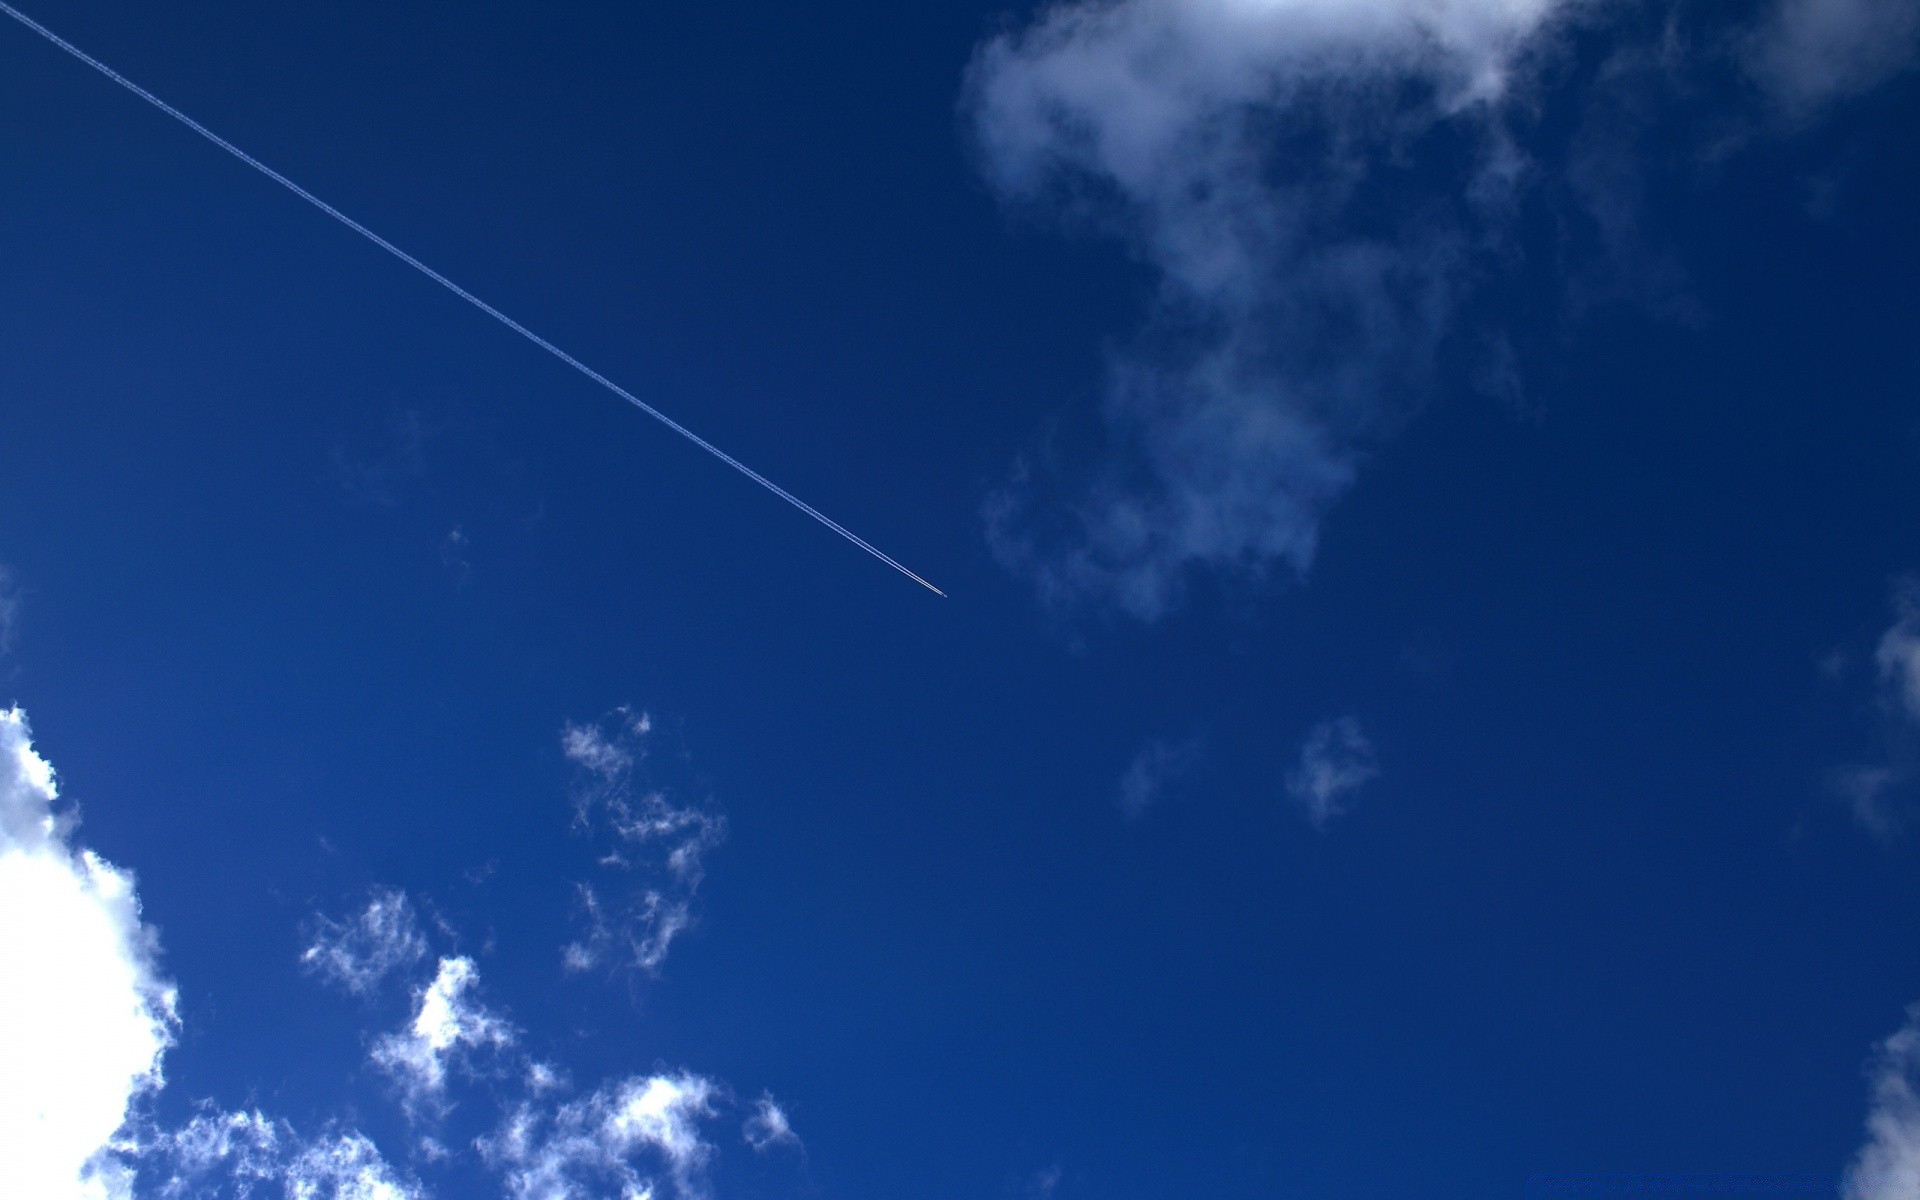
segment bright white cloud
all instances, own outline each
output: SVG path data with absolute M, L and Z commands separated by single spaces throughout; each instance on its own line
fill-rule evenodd
M 658 1181 L 651 1172 L 663 1168 L 675 1195 L 688 1200 L 706 1196 L 704 1172 L 714 1147 L 701 1136 L 700 1123 L 714 1115 L 719 1088 L 707 1079 L 685 1072 L 626 1079 L 548 1112 L 527 1104 L 513 1114 L 496 1134 L 481 1141 L 481 1152 L 502 1171 L 512 1200 L 581 1200 L 606 1195 L 605 1185 L 613 1185 L 626 1200 L 654 1197 Z
M 1298 765 L 1288 774 L 1286 785 L 1289 795 L 1302 807 L 1311 823 L 1318 828 L 1347 811 L 1352 794 L 1379 775 L 1375 752 L 1355 719 L 1349 716 L 1321 723 L 1313 728 L 1303 744 Z
M 768 1094 L 763 1094 L 757 1101 L 743 1124 L 743 1137 L 754 1150 L 764 1153 L 777 1146 L 799 1147 L 801 1141 L 793 1130 L 787 1112 Z
M 1163 285 L 1147 338 L 1116 364 L 1106 410 L 1111 456 L 1058 523 L 1035 495 L 1045 482 L 1023 474 L 988 506 L 989 537 L 1003 563 L 1034 576 L 1050 602 L 1104 601 L 1148 621 L 1177 604 L 1189 574 L 1202 567 L 1261 578 L 1276 568 L 1302 573 L 1313 559 L 1322 515 L 1351 486 L 1363 443 L 1406 415 L 1465 278 L 1468 251 L 1484 221 L 1501 219 L 1518 162 L 1485 114 L 1507 93 L 1527 50 L 1574 0 L 1087 0 L 1050 7 L 1031 28 L 996 37 L 978 51 L 970 73 L 969 102 L 986 175 L 1013 203 L 1057 209 L 1119 231 Z M 1390 189 L 1368 186 L 1425 133 L 1451 121 L 1480 147 L 1463 158 L 1451 186 Z M 1360 217 L 1364 201 L 1391 214 Z
M 387 977 L 415 966 L 424 959 L 429 951 L 409 897 L 397 888 L 375 888 L 364 911 L 342 923 L 320 916 L 313 941 L 301 956 L 301 964 L 321 977 L 359 996 L 369 996 Z
M 1845 1200 L 1907 1200 L 1920 1194 L 1920 1095 L 1915 1086 L 1920 1083 L 1920 1004 L 1909 1009 L 1907 1025 L 1882 1043 L 1871 1073 L 1872 1100 L 1867 1123 L 1868 1140 L 1848 1172 L 1844 1184 Z
M 435 1113 L 444 1107 L 449 1069 L 473 1067 L 488 1053 L 510 1049 L 518 1041 L 516 1029 L 476 999 L 479 980 L 476 964 L 466 957 L 441 958 L 434 980 L 416 992 L 414 1017 L 404 1029 L 381 1037 L 372 1048 L 372 1060 L 399 1084 L 408 1112 L 416 1116 Z
M 562 732 L 562 752 L 582 773 L 575 789 L 575 827 L 605 843 L 597 861 L 602 870 L 631 878 L 624 886 L 580 882 L 576 894 L 584 931 L 562 949 L 562 962 L 571 972 L 591 969 L 617 957 L 653 974 L 664 962 L 676 937 L 693 924 L 692 900 L 704 876 L 705 856 L 725 838 L 725 818 L 705 808 L 677 801 L 664 789 L 635 787 L 636 766 L 645 758 L 652 723 L 648 715 L 623 706 L 594 724 L 567 723 Z
M 1780 0 L 1769 19 L 1747 43 L 1748 63 L 1760 82 L 1788 109 L 1804 116 L 1830 101 L 1872 88 L 1911 65 L 1920 35 L 1920 5 L 1911 0 Z
M 174 1039 L 176 997 L 155 967 L 156 938 L 142 922 L 132 875 L 73 843 L 74 814 L 58 810 L 53 768 L 34 751 L 24 713 L 0 710 L 0 982 L 0 1157 L 8 1193 L 44 1200 L 127 1196 L 127 1170 L 115 1151 L 133 1099 L 160 1086 L 162 1057 Z

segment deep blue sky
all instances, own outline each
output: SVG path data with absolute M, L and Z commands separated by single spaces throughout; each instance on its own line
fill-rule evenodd
M 410 891 L 481 965 L 490 999 L 584 1082 L 665 1063 L 780 1097 L 806 1147 L 804 1162 L 720 1161 L 718 1195 L 1028 1196 L 1051 1167 L 1068 1197 L 1499 1197 L 1542 1170 L 1839 1172 L 1860 1146 L 1869 1054 L 1920 994 L 1920 863 L 1911 837 L 1864 830 L 1828 785 L 1834 770 L 1888 753 L 1872 658 L 1900 573 L 1920 568 L 1918 82 L 1899 77 L 1794 130 L 1772 127 L 1722 70 L 1657 93 L 1632 137 L 1638 244 L 1613 258 L 1553 186 L 1581 111 L 1552 88 L 1526 135 L 1546 177 L 1398 429 L 1365 442 L 1358 484 L 1330 510 L 1306 578 L 1200 572 L 1177 610 L 1148 623 L 1091 604 L 1051 608 L 989 552 L 981 508 L 1021 457 L 1093 455 L 1108 358 L 1140 328 L 1155 282 L 1117 241 L 1007 210 L 980 177 L 959 100 L 973 47 L 1017 13 L 983 5 L 239 4 L 41 0 L 36 16 L 857 530 L 952 594 L 931 598 L 27 33 L 0 32 L 0 554 L 23 599 L 0 679 L 83 810 L 85 843 L 134 871 L 185 1021 L 159 1111 L 257 1102 L 306 1125 L 350 1118 L 405 1161 L 407 1128 L 362 1057 L 367 1036 L 403 1014 L 327 992 L 297 962 L 317 913 L 347 912 L 378 882 Z M 560 730 L 628 703 L 665 731 L 644 771 L 727 815 L 686 934 L 659 976 L 560 973 L 573 892 L 593 853 L 570 829 Z M 1365 727 L 1380 773 L 1323 829 L 1302 818 L 1283 783 L 1315 724 L 1349 714 Z M 1121 778 L 1144 745 L 1192 740 L 1192 764 L 1138 820 L 1120 813 Z M 1476 339 L 1496 330 L 1516 347 L 1523 398 L 1475 390 Z M 1579 32 L 1553 78 L 1574 90 L 1641 19 Z M 444 1194 L 486 1194 L 483 1171 L 453 1163 Z

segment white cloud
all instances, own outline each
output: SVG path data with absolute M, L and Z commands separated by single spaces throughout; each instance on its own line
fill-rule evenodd
M 1178 743 L 1157 740 L 1149 743 L 1136 755 L 1121 780 L 1119 802 L 1122 812 L 1128 819 L 1138 819 L 1157 801 L 1168 784 L 1192 770 L 1199 758 L 1201 746 L 1197 738 Z
M 416 1116 L 435 1113 L 444 1107 L 449 1068 L 473 1067 L 485 1054 L 509 1049 L 516 1043 L 518 1034 L 510 1024 L 486 1008 L 474 995 L 478 987 L 478 971 L 470 958 L 441 958 L 434 980 L 416 992 L 414 1017 L 403 1030 L 383 1036 L 373 1046 L 372 1059 L 399 1084 L 408 1112 Z
M 341 923 L 324 917 L 318 918 L 313 943 L 300 955 L 303 966 L 360 997 L 370 995 L 387 977 L 410 968 L 424 959 L 429 951 L 409 897 L 400 889 L 375 887 L 364 911 Z
M 704 1172 L 714 1148 L 700 1134 L 700 1122 L 713 1116 L 719 1088 L 706 1078 L 685 1073 L 628 1078 L 547 1113 L 524 1105 L 494 1135 L 481 1141 L 481 1152 L 502 1171 L 512 1200 L 579 1200 L 606 1195 L 599 1185 L 612 1183 L 627 1200 L 654 1197 L 657 1182 L 645 1168 L 655 1164 L 665 1169 L 675 1195 L 690 1200 L 706 1195 Z
M 770 1094 L 763 1094 L 757 1101 L 743 1124 L 743 1137 L 754 1150 L 763 1153 L 777 1146 L 800 1146 L 800 1140 L 793 1130 L 788 1115 Z
M 34 751 L 24 713 L 0 710 L 0 981 L 0 1134 L 0 1152 L 9 1192 L 42 1200 L 127 1196 L 127 1168 L 115 1152 L 133 1099 L 162 1085 L 161 1060 L 174 1039 L 176 996 L 155 966 L 156 938 L 142 922 L 132 875 L 73 843 L 74 816 L 56 809 L 57 791 L 51 766 Z
M 155 1136 L 143 1149 L 146 1162 L 166 1172 L 157 1189 L 162 1200 L 203 1197 L 219 1193 L 223 1184 L 231 1184 L 236 1196 L 250 1197 L 256 1188 L 276 1183 L 287 1200 L 424 1200 L 425 1192 L 415 1183 L 403 1178 L 385 1159 L 371 1140 L 355 1130 L 336 1131 L 315 1139 L 303 1139 L 286 1123 L 255 1111 L 201 1113 L 180 1129 Z
M 1351 795 L 1380 774 L 1373 748 L 1353 716 L 1323 722 L 1313 728 L 1304 742 L 1297 766 L 1287 775 L 1286 786 L 1288 793 L 1303 808 L 1312 824 L 1322 828 L 1329 820 L 1346 812 Z
M 1148 621 L 1171 609 L 1198 567 L 1251 576 L 1308 568 L 1324 513 L 1351 485 L 1364 443 L 1402 418 L 1430 365 L 1481 220 L 1499 216 L 1520 163 L 1485 115 L 1508 91 L 1526 50 L 1572 0 L 1085 0 L 1050 7 L 1031 28 L 997 37 L 979 49 L 970 72 L 969 102 L 986 175 L 1013 203 L 1059 209 L 1116 230 L 1157 274 L 1161 288 L 1148 338 L 1116 364 L 1105 415 L 1112 451 L 1061 524 L 1035 521 L 1037 480 L 1023 474 L 988 506 L 989 535 L 1002 562 L 1033 575 L 1051 602 L 1105 601 Z M 1451 123 L 1477 144 L 1442 190 L 1370 187 L 1417 139 Z
M 1780 0 L 1770 17 L 1746 43 L 1749 68 L 1780 104 L 1799 115 L 1807 115 L 1828 102 L 1869 89 L 1910 66 L 1920 35 L 1920 7 L 1911 0 Z
M 1920 1094 L 1915 1091 L 1920 1078 L 1920 1004 L 1909 1009 L 1907 1024 L 1882 1044 L 1870 1074 L 1873 1097 L 1867 1123 L 1868 1140 L 1847 1173 L 1843 1189 L 1846 1200 L 1909 1200 L 1920 1193 Z
M 584 932 L 562 948 L 562 961 L 569 971 L 585 971 L 606 963 L 619 949 L 621 958 L 652 974 L 663 964 L 675 939 L 693 924 L 692 901 L 704 877 L 705 856 L 725 838 L 725 818 L 701 806 L 678 802 L 663 788 L 637 789 L 634 774 L 646 754 L 652 723 L 648 714 L 622 706 L 594 724 L 566 723 L 562 735 L 562 753 L 583 775 L 575 787 L 575 826 L 604 843 L 597 861 L 602 870 L 630 877 L 634 882 L 620 887 L 582 883 L 575 885 Z

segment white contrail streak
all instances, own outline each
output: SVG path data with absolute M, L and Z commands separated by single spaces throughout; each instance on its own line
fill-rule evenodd
M 5 2 L 0 0 L 1 12 L 281 186 L 601 386 L 663 424 L 885 564 L 940 596 L 947 594 L 858 535 L 536 333 L 213 131 Z

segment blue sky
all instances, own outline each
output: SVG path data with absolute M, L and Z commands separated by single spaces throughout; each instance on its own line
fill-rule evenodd
M 1519 1197 L 1541 1172 L 1839 1175 L 1851 1200 L 1920 1196 L 1920 696 L 1920 278 L 1919 11 L 1910 0 L 1666 3 L 1596 0 L 1115 0 L 1054 6 L 263 5 L 44 1 L 28 13 L 777 481 L 950 593 L 935 598 L 10 20 L 0 30 L 0 704 L 1 1191 L 48 1197 L 1256 1198 Z

